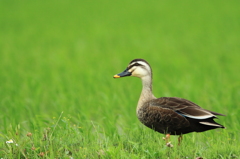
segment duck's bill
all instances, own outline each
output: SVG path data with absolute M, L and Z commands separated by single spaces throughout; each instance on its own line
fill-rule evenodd
M 130 74 L 132 73 L 127 71 L 129 70 L 127 69 L 125 70 L 121 73 L 117 74 L 112 77 L 117 78 L 128 76 L 132 75 Z

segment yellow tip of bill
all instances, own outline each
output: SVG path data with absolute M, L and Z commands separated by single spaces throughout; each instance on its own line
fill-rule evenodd
M 119 77 L 121 76 L 117 75 L 112 76 L 115 78 L 121 78 Z

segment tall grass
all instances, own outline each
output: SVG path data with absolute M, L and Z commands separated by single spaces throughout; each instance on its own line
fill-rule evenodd
M 239 63 L 240 55 L 240 17 L 238 1 L 166 1 L 125 1 L 63 1 L 11 1 L 0 1 L 0 111 L 0 158 L 99 158 L 194 158 L 198 157 L 209 158 L 239 158 L 239 124 L 238 115 L 240 111 L 239 105 L 240 87 Z M 181 146 L 177 147 L 177 137 L 171 137 L 173 148 L 166 147 L 161 135 L 141 125 L 134 114 L 141 89 L 141 83 L 139 79 L 133 78 L 126 78 L 113 80 L 112 76 L 124 70 L 128 63 L 135 58 L 144 58 L 151 64 L 153 71 L 153 91 L 156 96 L 175 96 L 188 99 L 207 109 L 226 114 L 226 117 L 222 117 L 217 121 L 226 126 L 226 130 L 217 130 L 201 133 L 193 133 L 185 135 Z M 5 143 L 11 139 L 14 143 Z

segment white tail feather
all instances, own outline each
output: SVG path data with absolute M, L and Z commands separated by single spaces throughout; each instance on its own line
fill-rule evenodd
M 217 124 L 206 122 L 199 122 L 200 124 L 212 126 L 221 127 L 223 126 Z

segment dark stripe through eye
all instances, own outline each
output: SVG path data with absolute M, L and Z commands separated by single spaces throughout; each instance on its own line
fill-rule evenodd
M 134 64 L 129 66 L 128 68 L 130 69 L 135 66 L 142 66 L 142 65 L 138 63 L 134 63 Z

